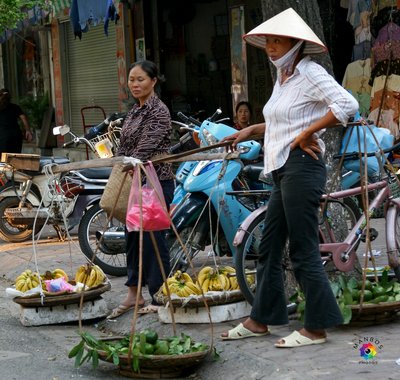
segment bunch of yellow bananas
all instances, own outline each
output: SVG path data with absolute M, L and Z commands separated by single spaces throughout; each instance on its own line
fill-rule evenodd
M 198 275 L 198 281 L 204 293 L 211 291 L 218 291 L 235 290 L 239 289 L 238 282 L 236 276 L 236 271 L 233 267 L 227 266 L 221 266 L 217 268 L 213 268 L 209 266 L 204 266 L 200 271 Z M 251 279 L 248 275 L 248 280 L 254 282 L 254 275 Z
M 196 295 L 201 294 L 201 290 L 193 281 L 193 280 L 189 274 L 177 270 L 174 275 L 166 280 L 168 287 L 171 293 L 178 295 L 180 297 L 187 297 L 191 295 Z M 164 295 L 168 295 L 165 281 L 161 288 Z
M 15 281 L 15 286 L 16 290 L 18 290 L 22 292 L 25 292 L 29 290 L 38 286 L 39 284 L 39 275 L 37 272 L 33 272 L 29 269 L 27 269 L 18 276 Z
M 204 293 L 211 291 L 221 291 L 230 289 L 230 283 L 228 278 L 226 274 L 219 271 L 218 270 L 208 266 L 204 266 L 200 271 L 198 275 L 198 280 L 201 287 Z
M 50 280 L 54 279 L 61 278 L 63 277 L 68 283 L 69 279 L 69 278 L 67 274 L 63 269 L 58 268 L 51 271 L 49 270 L 44 273 L 41 277 L 43 281 L 46 280 Z
M 98 286 L 103 283 L 106 278 L 106 275 L 98 265 L 93 265 L 87 264 L 85 265 L 81 265 L 78 269 L 75 276 L 75 280 L 78 284 L 78 282 L 83 283 L 90 288 Z

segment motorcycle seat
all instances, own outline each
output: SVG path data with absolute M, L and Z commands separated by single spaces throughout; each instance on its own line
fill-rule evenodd
M 40 167 L 39 172 L 45 165 L 52 164 L 56 164 L 60 165 L 61 164 L 65 164 L 70 163 L 70 160 L 68 158 L 64 157 L 45 156 L 41 156 L 43 157 L 40 157 Z
M 264 163 L 262 162 L 258 162 L 256 163 L 250 164 L 245 166 L 242 171 L 245 176 L 250 180 L 254 181 L 258 181 L 260 174 L 262 171 L 264 167 Z
M 108 179 L 110 175 L 112 168 L 113 167 L 105 167 L 101 168 L 88 168 L 79 170 L 79 171 L 84 177 L 92 179 Z

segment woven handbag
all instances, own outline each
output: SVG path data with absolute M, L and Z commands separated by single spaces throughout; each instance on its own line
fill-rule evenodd
M 124 165 L 120 163 L 113 166 L 110 176 L 103 193 L 100 202 L 100 207 L 106 212 L 109 217 L 112 216 L 125 225 L 126 219 L 126 215 L 128 202 L 132 181 L 131 175 L 127 172 L 123 172 L 122 169 Z

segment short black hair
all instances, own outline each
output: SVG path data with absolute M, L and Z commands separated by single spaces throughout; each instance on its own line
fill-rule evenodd
M 248 108 L 251 116 L 253 114 L 251 105 L 250 104 L 248 101 L 241 101 L 236 105 L 235 110 L 236 115 L 238 111 L 240 106 L 242 105 L 246 105 Z

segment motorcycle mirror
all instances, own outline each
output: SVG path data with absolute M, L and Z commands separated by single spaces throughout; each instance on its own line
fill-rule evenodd
M 68 125 L 64 125 L 62 126 L 57 126 L 53 128 L 53 135 L 61 135 L 63 136 L 70 132 L 70 127 Z

